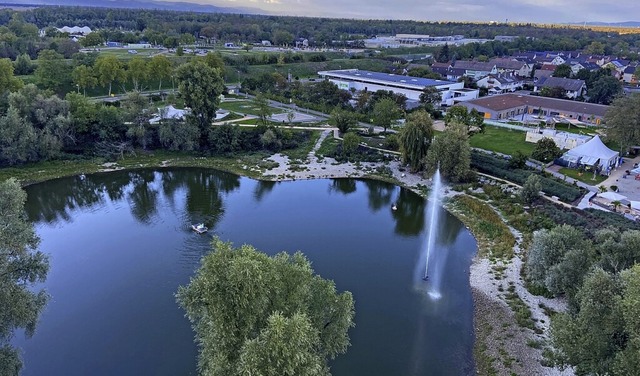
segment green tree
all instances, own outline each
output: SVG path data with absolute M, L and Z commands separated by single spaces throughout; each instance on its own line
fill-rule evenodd
M 150 116 L 149 107 L 149 99 L 136 90 L 127 94 L 126 98 L 122 101 L 123 115 L 125 122 L 128 126 L 126 133 L 127 137 L 144 149 L 146 149 L 147 145 L 150 141 L 149 128 L 150 124 L 149 123 Z
M 374 120 L 374 124 L 378 126 L 383 127 L 385 134 L 387 129 L 392 123 L 400 118 L 401 114 L 400 109 L 397 104 L 393 99 L 385 97 L 377 101 L 374 106 L 372 114 Z
M 468 127 L 463 124 L 453 123 L 446 127 L 442 135 L 436 137 L 427 152 L 425 164 L 427 168 L 427 174 L 432 175 L 438 166 L 443 177 L 453 182 L 459 182 L 468 180 L 470 176 L 471 150 L 468 139 Z
M 43 290 L 36 288 L 36 284 L 44 281 L 48 272 L 49 265 L 47 256 L 37 250 L 39 240 L 31 224 L 27 222 L 24 210 L 26 195 L 16 180 L 11 179 L 0 182 L 0 305 L 1 309 L 0 314 L 0 375 L 18 375 L 22 365 L 18 352 L 9 345 L 15 329 L 23 328 L 29 337 L 34 334 L 38 318 L 48 301 L 48 296 Z
M 24 53 L 16 57 L 16 59 L 13 64 L 15 69 L 15 74 L 20 75 L 28 75 L 33 72 L 35 68 L 33 62 L 28 54 Z
M 214 53 L 208 52 L 204 58 L 205 63 L 212 68 L 219 69 L 221 72 L 224 71 L 224 61 L 221 56 L 219 52 Z
M 336 107 L 330 114 L 329 124 L 336 126 L 341 134 L 347 133 L 349 129 L 356 125 L 357 121 L 352 112 Z
M 604 55 L 605 53 L 605 45 L 602 43 L 598 41 L 594 41 L 586 47 L 585 50 L 586 53 L 592 55 Z
M 319 343 L 318 331 L 314 328 L 313 324 L 305 314 L 296 313 L 291 317 L 286 317 L 279 312 L 275 312 L 268 318 L 266 326 L 257 337 L 247 342 L 242 349 L 238 369 L 239 375 L 250 375 L 257 374 L 267 376 L 325 376 L 330 374 L 326 362 L 314 348 L 314 344 Z
M 546 163 L 550 162 L 562 155 L 562 151 L 555 143 L 552 138 L 544 137 L 537 142 L 531 156 L 534 159 Z
M 146 60 L 140 57 L 134 56 L 128 63 L 127 75 L 128 79 L 132 82 L 134 90 L 139 92 L 141 89 L 141 83 L 148 79 L 149 73 L 149 68 Z
M 623 296 L 621 304 L 621 308 L 624 322 L 624 330 L 628 338 L 626 345 L 623 351 L 619 352 L 616 356 L 614 367 L 614 374 L 619 375 L 636 375 L 640 374 L 640 265 L 635 265 L 629 269 L 621 273 L 623 284 Z
M 618 96 L 622 95 L 623 91 L 623 87 L 621 82 L 613 76 L 602 76 L 595 81 L 590 87 L 588 91 L 589 98 L 589 102 L 608 105 Z
M 7 91 L 11 92 L 17 90 L 22 87 L 23 84 L 21 80 L 15 77 L 14 76 L 14 68 L 11 60 L 3 58 L 4 59 L 0 59 L 0 95 L 4 94 Z
M 275 30 L 273 33 L 272 39 L 274 44 L 277 45 L 290 45 L 292 44 L 294 40 L 294 36 L 290 32 L 283 30 Z
M 613 362 L 624 340 L 624 327 L 623 316 L 620 303 L 622 293 L 620 284 L 614 276 L 600 269 L 595 269 L 585 278 L 584 283 L 577 297 L 578 313 L 574 316 L 563 312 L 552 317 L 551 336 L 554 347 L 558 350 L 556 356 L 559 362 L 564 365 L 573 365 L 577 375 L 604 375 L 611 374 Z
M 153 56 L 149 62 L 149 71 L 151 75 L 159 80 L 159 84 L 158 89 L 160 92 L 162 89 L 162 83 L 163 79 L 167 79 L 171 77 L 172 72 L 173 68 L 171 61 L 164 55 L 158 55 Z
M 86 96 L 86 89 L 95 87 L 97 85 L 98 81 L 94 74 L 93 69 L 84 65 L 79 65 L 73 69 L 72 74 L 72 81 L 78 88 L 82 88 L 84 96 Z
M 177 299 L 194 325 L 197 341 L 200 345 L 198 366 L 201 374 L 228 376 L 256 374 L 261 375 L 328 375 L 327 360 L 345 352 L 349 345 L 348 330 L 353 325 L 354 303 L 350 293 L 337 294 L 334 283 L 313 274 L 309 261 L 300 253 L 290 255 L 283 253 L 270 257 L 247 245 L 234 249 L 232 245 L 215 239 L 213 243 L 214 251 L 202 258 L 202 265 L 188 286 L 179 288 Z
M 529 253 L 526 266 L 527 277 L 536 285 L 546 287 L 553 295 L 567 294 L 570 305 L 575 303 L 574 297 L 582 283 L 584 277 L 593 264 L 595 257 L 590 243 L 581 231 L 569 225 L 561 225 L 549 230 L 542 230 L 535 232 Z
M 343 154 L 347 159 L 351 156 L 357 151 L 360 141 L 360 137 L 355 133 L 348 133 L 344 135 L 342 146 L 342 150 Z
M 33 126 L 22 117 L 15 108 L 9 108 L 7 114 L 0 118 L 0 165 L 14 165 L 37 160 L 37 152 L 35 146 L 37 142 L 37 133 Z
M 521 190 L 520 195 L 523 201 L 528 204 L 531 204 L 536 201 L 539 197 L 539 193 L 541 189 L 541 184 L 540 177 L 535 174 L 531 174 L 527 179 L 524 184 Z
M 269 100 L 261 93 L 258 93 L 255 97 L 253 101 L 253 106 L 257 108 L 259 120 L 263 126 L 267 126 L 270 118 L 273 113 L 273 111 L 269 104 Z
M 432 140 L 434 132 L 432 120 L 426 111 L 422 110 L 411 113 L 408 117 L 406 122 L 399 132 L 398 139 L 403 163 L 409 164 L 411 171 L 414 172 L 422 170 L 424 166 L 424 160 Z
M 125 79 L 125 72 L 120 62 L 116 56 L 112 55 L 103 55 L 97 59 L 94 67 L 98 80 L 101 85 L 109 85 L 108 95 L 111 96 L 112 92 L 112 85 L 114 81 L 121 81 Z
M 555 77 L 566 78 L 570 78 L 572 74 L 572 70 L 570 66 L 567 64 L 561 64 L 556 67 L 553 73 L 554 78 Z
M 92 32 L 88 34 L 84 37 L 85 38 L 80 39 L 80 43 L 83 47 L 87 47 L 88 48 L 97 46 L 101 45 L 104 41 L 104 40 L 101 34 L 97 32 Z
M 41 87 L 59 92 L 65 84 L 67 84 L 70 80 L 70 67 L 66 62 L 61 54 L 51 50 L 42 50 L 38 56 L 38 65 L 35 71 L 35 75 L 38 83 Z
M 607 126 L 607 137 L 618 142 L 621 147 L 621 150 L 624 154 L 630 146 L 640 144 L 640 93 L 617 97 L 606 112 L 605 119 Z
M 423 91 L 420 95 L 419 100 L 425 107 L 427 111 L 432 112 L 435 106 L 440 104 L 442 99 L 441 100 L 441 95 L 435 87 L 431 86 L 428 86 L 423 89 Z
M 469 121 L 469 116 L 467 108 L 463 106 L 459 105 L 460 106 L 454 106 L 448 109 L 446 114 L 444 118 L 445 125 L 447 126 L 453 123 L 459 124 L 463 124 L 467 125 Z
M 566 95 L 565 89 L 559 86 L 555 86 L 557 87 L 543 87 L 540 91 L 540 95 L 544 97 L 557 98 L 561 99 L 566 98 L 565 93 Z
M 179 89 L 186 106 L 190 107 L 192 111 L 188 116 L 188 120 L 196 124 L 200 130 L 200 147 L 204 148 L 207 144 L 208 133 L 219 105 L 220 99 L 224 86 L 219 70 L 212 68 L 202 61 L 197 60 L 186 64 L 181 65 L 176 71 L 176 77 L 179 84 Z

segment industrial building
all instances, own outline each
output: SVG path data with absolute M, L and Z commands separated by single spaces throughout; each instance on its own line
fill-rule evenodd
M 320 71 L 318 75 L 334 83 L 341 89 L 346 90 L 365 91 L 374 92 L 380 90 L 392 91 L 397 94 L 403 94 L 411 101 L 418 101 L 421 94 L 426 87 L 434 87 L 441 95 L 441 105 L 450 106 L 459 102 L 475 99 L 479 97 L 479 90 L 475 89 L 465 89 L 463 82 L 455 82 L 442 80 L 438 80 L 409 76 L 366 71 L 354 69 L 346 70 Z

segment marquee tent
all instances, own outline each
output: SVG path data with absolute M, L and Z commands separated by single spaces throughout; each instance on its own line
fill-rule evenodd
M 615 167 L 618 160 L 619 153 L 610 149 L 603 143 L 598 135 L 596 135 L 591 140 L 568 151 L 563 155 L 561 159 L 568 163 L 569 167 L 576 167 L 580 165 L 583 165 L 595 167 L 600 167 L 604 170 Z

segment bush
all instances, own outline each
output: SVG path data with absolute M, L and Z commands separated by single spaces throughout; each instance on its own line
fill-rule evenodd
M 472 152 L 471 161 L 471 166 L 480 172 L 500 178 L 511 181 L 520 185 L 523 185 L 527 179 L 534 171 L 530 169 L 516 168 L 510 168 L 508 160 L 479 152 Z M 540 181 L 543 193 L 552 196 L 556 196 L 561 200 L 567 202 L 572 202 L 581 197 L 584 190 L 576 186 L 569 185 L 556 179 L 544 176 L 540 176 Z

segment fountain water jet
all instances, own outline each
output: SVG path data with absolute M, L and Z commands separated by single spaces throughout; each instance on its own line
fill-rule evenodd
M 431 281 L 431 288 L 428 293 L 431 298 L 438 299 L 441 297 L 440 290 L 440 285 L 441 277 L 438 269 L 440 269 L 437 264 L 435 270 L 432 270 L 432 276 L 429 275 L 429 267 L 435 245 L 437 233 L 440 222 L 439 217 L 441 202 L 440 192 L 442 183 L 439 165 L 433 177 L 433 182 L 429 197 L 427 214 L 428 216 L 428 226 L 426 252 L 424 275 L 422 279 L 426 281 Z

